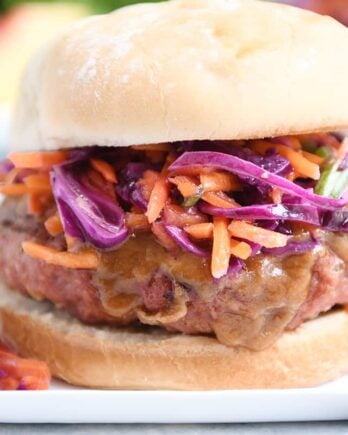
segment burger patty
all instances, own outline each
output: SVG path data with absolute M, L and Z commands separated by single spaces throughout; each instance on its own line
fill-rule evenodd
M 208 263 L 204 260 L 186 252 L 170 253 L 159 245 L 152 234 L 140 233 L 132 237 L 118 250 L 100 253 L 100 265 L 96 271 L 74 270 L 51 265 L 25 255 L 20 244 L 27 239 L 49 246 L 66 249 L 64 237 L 51 238 L 46 231 L 41 219 L 25 214 L 26 206 L 23 200 L 7 199 L 0 209 L 0 269 L 1 277 L 9 287 L 38 300 L 46 299 L 83 321 L 91 324 L 104 323 L 118 325 L 125 325 L 138 320 L 142 323 L 161 326 L 171 331 L 178 331 L 188 334 L 215 334 L 220 341 L 229 346 L 242 346 L 257 350 L 270 346 L 285 329 L 294 329 L 305 320 L 313 318 L 337 304 L 348 304 L 348 283 L 346 266 L 348 262 L 348 236 L 323 232 L 319 235 L 321 242 L 314 251 L 299 255 L 275 256 L 260 254 L 246 261 L 246 269 L 237 274 L 217 280 L 212 279 Z

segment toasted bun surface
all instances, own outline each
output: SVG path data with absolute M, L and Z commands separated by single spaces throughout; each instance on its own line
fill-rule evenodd
M 126 146 L 136 144 L 197 139 L 244 139 L 338 129 L 348 126 L 348 29 L 330 18 L 287 6 L 252 0 L 174 0 L 163 3 L 134 5 L 107 15 L 92 17 L 81 21 L 44 49 L 31 63 L 24 78 L 14 122 L 11 144 L 17 150 L 47 149 L 93 145 Z
M 244 388 L 284 388 L 313 386 L 335 378 L 348 371 L 348 312 L 338 311 L 304 324 L 295 332 L 285 333 L 279 341 L 269 349 L 259 352 L 253 352 L 246 349 L 234 349 L 225 347 L 210 337 L 194 337 L 168 333 L 158 329 L 143 330 L 85 326 L 64 313 L 56 310 L 49 304 L 37 302 L 1 287 L 0 292 L 0 335 L 23 355 L 46 360 L 55 376 L 75 385 L 111 389 L 221 389 Z

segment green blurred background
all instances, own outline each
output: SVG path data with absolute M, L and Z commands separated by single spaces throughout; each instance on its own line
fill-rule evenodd
M 131 4 L 139 3 L 139 0 L 70 0 L 64 2 L 67 3 L 79 3 L 85 6 L 90 9 L 91 13 L 103 13 L 108 12 L 120 7 Z M 0 11 L 4 12 L 6 10 L 10 9 L 10 8 L 22 3 L 33 3 L 34 1 L 37 3 L 63 3 L 58 0 L 53 0 L 49 1 L 45 0 L 36 0 L 32 1 L 18 0 L 0 0 Z M 160 0 L 143 0 L 143 2 L 156 1 L 162 1 Z

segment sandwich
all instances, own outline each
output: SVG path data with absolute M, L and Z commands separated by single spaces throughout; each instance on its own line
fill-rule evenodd
M 5 198 L 0 208 L 0 338 L 22 356 L 45 360 L 54 376 L 76 385 L 109 389 L 182 389 L 285 388 L 313 386 L 338 377 L 348 371 L 348 283 L 347 279 L 348 213 L 348 142 L 343 132 L 348 126 L 348 30 L 333 19 L 288 6 L 253 0 L 174 0 L 156 4 L 147 3 L 126 7 L 110 14 L 83 19 L 47 45 L 33 58 L 24 75 L 14 116 L 9 155 L 1 164 L 1 192 Z

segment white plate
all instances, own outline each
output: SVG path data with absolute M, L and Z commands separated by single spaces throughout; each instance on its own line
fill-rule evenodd
M 284 390 L 247 390 L 196 392 L 166 391 L 104 391 L 80 389 L 69 387 L 62 383 L 55 382 L 49 391 L 35 392 L 0 392 L 0 422 L 9 423 L 175 423 L 264 422 L 330 420 L 348 419 L 348 376 L 316 388 Z

